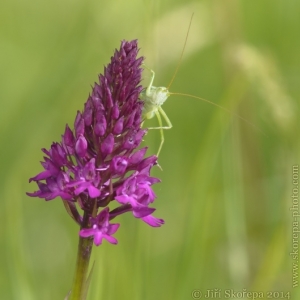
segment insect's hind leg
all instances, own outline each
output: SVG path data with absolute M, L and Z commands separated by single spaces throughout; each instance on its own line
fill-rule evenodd
M 154 112 L 158 120 L 159 126 L 160 127 L 150 127 L 147 129 L 158 129 L 160 130 L 161 140 L 159 148 L 157 153 L 157 157 L 158 157 L 163 145 L 164 141 L 164 135 L 163 130 L 167 129 L 171 129 L 172 128 L 172 124 L 171 122 L 164 111 L 161 107 L 158 107 L 158 110 Z M 167 124 L 167 126 L 163 126 L 162 121 L 161 115 L 166 122 Z

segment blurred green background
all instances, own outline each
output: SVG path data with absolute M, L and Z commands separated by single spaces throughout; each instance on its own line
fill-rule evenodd
M 65 211 L 60 198 L 47 202 L 26 196 L 24 192 L 36 190 L 36 186 L 28 183 L 28 178 L 41 171 L 42 147 L 49 148 L 53 140 L 58 142 L 67 122 L 72 126 L 77 109 L 82 109 L 93 83 L 123 39 L 139 39 L 140 54 L 146 57 L 146 65 L 156 72 L 155 85 L 168 86 L 180 57 L 192 12 L 194 17 L 180 68 L 170 90 L 204 97 L 230 110 L 232 114 L 198 100 L 180 96 L 171 96 L 163 107 L 173 124 L 173 128 L 165 133 L 165 142 L 159 160 L 163 170 L 155 169 L 153 175 L 161 177 L 162 183 L 154 187 L 157 195 L 155 216 L 166 219 L 164 227 L 153 229 L 128 214 L 118 218 L 121 226 L 116 235 L 119 241 L 117 247 L 106 243 L 92 251 L 95 268 L 88 299 L 192 299 L 192 290 L 198 289 L 205 293 L 207 289 L 262 291 L 290 292 L 291 299 L 300 299 L 299 289 L 292 287 L 292 212 L 288 209 L 292 206 L 293 166 L 299 164 L 299 134 L 300 2 L 276 0 L 246 1 L 239 0 L 165 1 L 135 0 L 95 1 L 65 0 L 41 1 L 1 0 L 0 5 L 0 138 L 1 142 L 0 263 L 0 299 L 33 300 L 63 299 L 71 286 L 77 250 L 78 228 Z M 160 141 L 159 131 L 150 131 L 144 140 L 150 148 L 149 153 L 156 154 Z M 144 86 L 149 83 L 150 73 L 144 70 Z M 238 114 L 249 121 L 252 126 L 233 115 Z M 155 124 L 156 120 L 150 120 L 148 124 Z

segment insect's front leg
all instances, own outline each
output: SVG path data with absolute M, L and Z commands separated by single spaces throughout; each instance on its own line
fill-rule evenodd
M 146 90 L 146 96 L 150 97 L 151 95 L 151 88 L 152 88 L 155 76 L 155 72 L 151 69 L 145 65 L 143 63 L 143 67 L 144 67 L 152 73 L 151 79 L 149 84 Z

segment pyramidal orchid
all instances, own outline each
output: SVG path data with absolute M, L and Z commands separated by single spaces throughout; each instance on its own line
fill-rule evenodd
M 60 197 L 68 213 L 80 227 L 77 266 L 73 286 L 68 299 L 84 299 L 87 288 L 87 272 L 93 242 L 97 247 L 105 240 L 112 244 L 117 244 L 117 239 L 113 236 L 119 228 L 120 224 L 111 222 L 115 217 L 130 211 L 134 217 L 154 227 L 160 227 L 164 221 L 153 216 L 154 208 L 150 206 L 156 198 L 152 185 L 161 180 L 150 176 L 150 170 L 157 162 L 157 156 L 145 157 L 147 148 L 138 148 L 147 130 L 141 128 L 143 103 L 139 98 L 143 88 L 140 84 L 142 71 L 141 65 L 144 57 L 137 57 L 138 53 L 137 41 L 122 41 L 120 49 L 115 51 L 110 63 L 104 70 L 104 75 L 99 75 L 99 82 L 95 84 L 85 104 L 82 112 L 78 111 L 74 123 L 74 131 L 67 124 L 60 142 L 54 142 L 49 150 L 41 149 L 45 155 L 42 164 L 44 170 L 29 180 L 37 182 L 38 190 L 32 193 L 27 193 L 28 196 L 42 198 L 47 201 Z M 112 202 L 117 203 L 113 209 L 109 209 Z

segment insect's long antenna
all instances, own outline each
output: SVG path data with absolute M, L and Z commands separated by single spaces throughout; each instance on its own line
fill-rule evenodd
M 175 71 L 171 80 L 167 88 L 168 89 L 170 88 L 176 76 L 182 61 L 182 59 L 185 49 L 187 42 L 188 37 L 191 25 L 194 13 L 193 13 L 191 17 L 187 33 L 184 44 L 180 57 L 180 58 L 176 67 Z
M 188 97 L 204 101 L 205 102 L 209 103 L 219 108 L 236 117 L 242 120 L 259 131 L 263 134 L 266 135 L 262 130 L 246 119 L 224 107 L 213 102 L 204 98 L 203 98 L 189 94 L 183 93 L 176 93 L 170 92 L 170 95 L 176 95 Z

